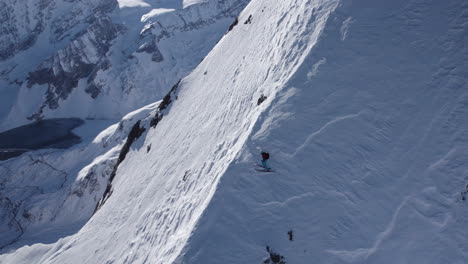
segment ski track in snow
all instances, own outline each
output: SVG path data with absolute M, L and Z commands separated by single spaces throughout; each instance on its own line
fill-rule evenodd
M 298 148 L 296 150 L 292 155 L 292 157 L 296 156 L 299 153 L 305 148 L 309 146 L 310 146 L 312 140 L 316 137 L 323 133 L 327 128 L 337 123 L 341 122 L 345 120 L 352 119 L 359 117 L 362 113 L 363 112 L 360 112 L 356 114 L 351 114 L 343 116 L 337 117 L 323 125 L 321 128 L 314 132 L 310 134 L 302 145 Z
M 390 237 L 394 228 L 401 210 L 408 202 L 411 197 L 406 197 L 395 210 L 391 219 L 384 231 L 378 234 L 373 244 L 370 248 L 361 248 L 353 250 L 348 250 L 344 251 L 340 250 L 329 250 L 327 251 L 338 256 L 344 261 L 350 263 L 362 263 L 366 261 L 368 257 L 369 257 L 373 254 L 379 249 L 380 245 L 386 238 Z
M 345 41 L 350 27 L 353 22 L 353 21 L 352 17 L 349 17 L 345 20 L 344 20 L 340 29 L 341 36 L 341 40 L 344 41 Z
M 427 0 L 362 2 L 290 0 L 281 1 L 253 0 L 239 16 L 238 22 L 191 74 L 181 81 L 162 120 L 132 145 L 126 158 L 119 166 L 113 184 L 113 193 L 101 209 L 76 233 L 51 244 L 24 246 L 0 256 L 0 261 L 23 263 L 136 263 L 175 264 L 264 263 L 271 256 L 266 247 L 283 256 L 286 263 L 423 263 L 427 264 L 462 263 L 468 258 L 467 203 L 460 200 L 458 194 L 466 183 L 468 143 L 466 76 L 468 5 L 461 0 L 437 2 Z M 264 148 L 271 153 L 270 165 L 276 170 L 272 173 L 255 172 L 252 168 Z M 268 98 L 257 106 L 257 101 L 262 94 Z M 195 1 L 183 1 L 184 6 Z

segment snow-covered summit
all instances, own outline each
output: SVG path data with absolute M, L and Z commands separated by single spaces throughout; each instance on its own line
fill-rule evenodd
M 468 27 L 468 6 L 463 0 L 443 1 L 387 1 L 253 0 L 241 14 L 237 23 L 193 72 L 172 89 L 155 111 L 134 126 L 138 132 L 116 171 L 105 200 L 90 220 L 76 233 L 51 244 L 38 244 L 12 249 L 0 257 L 0 261 L 19 263 L 270 263 L 464 263 L 468 257 L 467 203 L 461 199 L 460 193 L 468 182 L 466 156 L 468 150 L 467 91 Z M 272 174 L 256 171 L 262 149 L 271 153 Z

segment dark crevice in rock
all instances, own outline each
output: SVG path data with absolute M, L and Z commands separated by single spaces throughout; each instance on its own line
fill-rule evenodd
M 125 160 L 126 156 L 129 151 L 131 146 L 146 130 L 145 128 L 140 126 L 141 120 L 138 120 L 133 126 L 127 137 L 126 141 L 120 151 L 120 153 L 116 163 L 110 175 L 108 184 L 102 198 L 101 199 L 96 206 L 95 212 L 100 209 L 107 200 L 112 194 L 112 183 L 116 175 L 117 170 L 120 164 Z
M 269 254 L 269 258 L 265 259 L 263 263 L 266 264 L 286 264 L 285 259 L 285 257 L 275 252 L 268 246 L 267 245 L 266 249 Z
M 150 54 L 152 54 L 152 61 L 157 62 L 161 62 L 165 59 L 164 58 L 161 52 L 157 46 L 155 41 L 156 41 L 154 36 L 152 36 L 147 38 L 146 42 L 145 42 L 138 48 L 137 52 L 140 53 L 144 52 Z
M 48 85 L 45 101 L 35 113 L 28 117 L 31 121 L 41 119 L 44 108 L 55 109 L 59 108 L 59 100 L 66 100 L 73 90 L 77 87 L 80 80 L 84 78 L 88 78 L 85 90 L 92 98 L 96 98 L 101 91 L 101 86 L 94 82 L 99 70 L 107 70 L 110 66 L 110 62 L 106 59 L 106 55 L 110 48 L 112 41 L 118 36 L 119 32 L 123 31 L 123 26 L 114 24 L 108 16 L 98 13 L 92 17 L 93 23 L 85 30 L 81 33 L 66 47 L 55 54 L 40 65 L 36 71 L 30 72 L 27 78 L 27 86 L 31 88 L 35 85 Z
M 113 168 L 112 172 L 110 173 L 109 182 L 104 192 L 103 196 L 97 204 L 95 210 L 93 214 L 100 209 L 111 195 L 112 193 L 112 182 L 116 175 L 117 170 L 119 166 L 124 160 L 126 156 L 129 151 L 132 144 L 146 131 L 145 127 L 140 126 L 141 120 L 138 120 L 134 125 L 128 135 L 126 141 L 121 150 L 117 161 Z M 159 105 L 154 117 L 151 119 L 150 124 L 151 127 L 155 128 L 159 122 L 163 117 L 163 111 L 166 110 L 173 101 L 173 100 L 177 98 L 176 92 L 180 84 L 181 80 L 179 80 L 171 89 Z M 147 149 L 147 153 L 151 149 L 151 145 Z
M 220 9 L 220 12 L 214 16 L 208 17 L 204 19 L 200 19 L 192 21 L 188 21 L 191 16 L 192 8 L 190 7 L 186 8 L 183 12 L 178 15 L 180 19 L 183 23 L 183 25 L 171 24 L 167 24 L 163 25 L 162 23 L 158 21 L 152 24 L 147 30 L 149 33 L 147 34 L 154 34 L 156 42 L 157 44 L 161 39 L 170 37 L 172 35 L 176 32 L 185 32 L 202 28 L 206 26 L 214 24 L 218 20 L 228 18 L 235 18 L 240 12 L 247 5 L 249 1 L 243 0 L 237 1 L 230 6 L 226 6 L 223 0 L 219 0 L 219 6 L 216 7 Z M 193 8 L 198 8 L 194 6 Z M 236 25 L 232 25 L 233 27 Z
M 257 101 L 257 106 L 264 102 L 267 98 L 267 97 L 262 94 L 258 100 Z
M 129 133 L 126 141 L 121 150 L 117 161 L 110 175 L 108 184 L 101 200 L 97 203 L 96 208 L 93 214 L 103 206 L 103 205 L 112 194 L 112 182 L 116 175 L 117 170 L 119 166 L 124 160 L 132 145 L 146 130 L 145 128 L 140 126 L 141 120 L 138 120 L 134 125 Z M 151 119 L 150 124 L 151 127 L 155 128 L 159 122 L 163 117 L 163 111 L 166 110 L 173 101 L 173 100 L 177 98 L 176 93 L 175 95 L 181 81 L 180 79 L 171 89 L 168 94 L 164 97 L 162 101 L 159 105 L 153 118 Z M 147 147 L 147 153 L 151 148 L 149 145 L 149 150 Z
M 94 100 L 101 93 L 103 86 L 100 84 L 96 84 L 95 80 L 99 71 L 105 71 L 110 68 L 111 64 L 110 63 L 107 59 L 103 59 L 98 66 L 94 68 L 87 81 L 87 87 L 85 88 L 85 92 L 88 93 Z
M 229 25 L 228 32 L 232 31 L 235 26 L 238 25 L 238 19 L 236 16 L 236 18 L 230 26 Z
M 159 122 L 163 117 L 163 115 L 162 111 L 166 109 L 172 102 L 174 97 L 175 100 L 177 98 L 176 94 L 175 94 L 180 84 L 181 80 L 179 80 L 171 89 L 166 95 L 158 107 L 158 109 L 155 114 L 150 123 L 151 127 L 155 128 Z

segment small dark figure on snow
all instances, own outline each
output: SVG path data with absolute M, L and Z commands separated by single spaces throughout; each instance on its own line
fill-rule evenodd
M 466 200 L 466 196 L 468 195 L 468 184 L 467 184 L 465 189 L 461 194 L 462 200 Z
M 266 169 L 264 170 L 268 170 L 272 169 L 268 166 L 267 162 L 269 158 L 269 153 L 267 152 L 261 152 L 262 158 L 261 163 L 262 161 L 262 166 Z

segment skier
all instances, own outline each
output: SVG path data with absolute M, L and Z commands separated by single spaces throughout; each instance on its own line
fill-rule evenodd
M 268 171 L 272 169 L 268 166 L 267 162 L 269 158 L 269 153 L 267 152 L 261 152 L 262 158 L 261 162 L 263 167 Z

